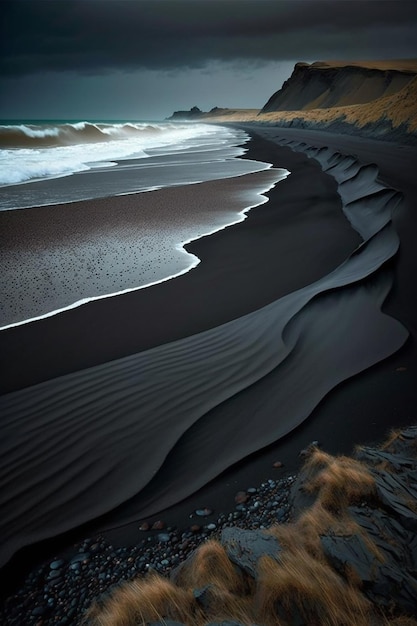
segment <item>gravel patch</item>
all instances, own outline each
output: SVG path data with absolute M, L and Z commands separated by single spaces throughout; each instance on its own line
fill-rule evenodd
M 81 624 L 84 614 L 95 599 L 108 593 L 116 585 L 153 570 L 163 575 L 167 575 L 204 541 L 218 537 L 222 529 L 232 526 L 249 530 L 264 529 L 276 523 L 287 523 L 290 511 L 289 496 L 290 489 L 296 477 L 290 476 L 277 480 L 270 480 L 236 493 L 234 509 L 228 513 L 219 513 L 202 503 L 201 507 L 190 514 L 190 526 L 184 530 L 166 526 L 163 520 L 151 526 L 144 523 L 138 526 L 138 542 L 136 546 L 115 548 L 102 536 L 87 538 L 74 546 L 75 552 L 69 559 L 58 555 L 30 572 L 21 587 L 5 600 L 4 606 L 0 610 L 0 622 L 12 626 L 29 626 L 76 625 Z

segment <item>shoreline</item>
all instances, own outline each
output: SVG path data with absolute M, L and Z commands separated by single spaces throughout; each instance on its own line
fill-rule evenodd
M 270 199 L 260 210 L 251 209 L 248 219 L 236 226 L 199 239 L 187 245 L 187 251 L 203 260 L 194 271 L 152 287 L 101 302 L 92 302 L 80 308 L 0 333 L 0 345 L 7 370 L 0 387 L 3 394 L 58 376 L 92 366 L 203 331 L 260 308 L 289 292 L 313 282 L 339 265 L 361 243 L 358 235 L 352 230 L 341 211 L 336 182 L 330 177 L 320 175 L 320 167 L 303 155 L 298 155 L 287 148 L 280 148 L 292 174 L 267 194 Z M 298 187 L 304 178 L 308 183 L 308 195 L 323 198 L 314 215 L 312 210 L 310 220 L 319 220 L 319 228 L 311 234 L 306 227 L 297 233 L 297 225 L 291 223 L 293 210 L 304 213 L 310 210 L 309 196 Z M 252 146 L 247 158 L 260 160 L 269 156 L 274 158 L 273 166 L 279 166 L 270 142 L 259 140 L 257 150 Z M 213 275 L 216 279 L 215 294 L 218 305 L 209 309 L 196 305 L 196 294 L 205 302 L 209 299 L 202 293 L 202 285 L 209 287 Z M 152 319 L 157 311 L 164 309 L 166 301 L 172 305 L 169 326 L 162 328 Z M 145 329 L 139 328 L 129 318 L 132 310 L 139 310 L 149 327 Z M 262 229 L 271 231 L 261 235 L 268 247 L 264 250 L 257 245 L 256 252 L 251 251 L 252 240 Z M 308 256 L 317 255 L 314 265 L 299 258 L 301 249 Z M 82 347 L 81 353 L 71 354 L 74 343 Z M 276 215 L 276 207 L 281 205 L 285 208 L 283 215 Z M 118 323 L 118 337 L 112 337 L 116 319 Z M 333 228 L 337 230 L 338 241 L 332 243 Z M 286 265 L 289 269 L 287 277 L 281 271 Z M 21 348 L 18 356 L 15 351 L 16 341 Z M 329 247 L 322 250 L 323 237 Z M 62 362 L 61 353 L 66 353 L 66 362 Z M 325 232 L 318 231 L 321 226 L 327 228 Z M 329 226 L 324 222 L 330 216 Z
M 24 307 L 28 318 L 3 320 L 0 331 L 48 318 L 91 302 L 121 295 L 149 287 L 178 277 L 190 271 L 200 263 L 200 259 L 194 254 L 187 251 L 187 246 L 197 240 L 244 221 L 250 210 L 267 202 L 266 192 L 288 175 L 278 169 L 268 168 L 258 172 L 225 179 L 157 190 L 149 194 L 129 194 L 129 198 L 117 196 L 107 198 L 25 209 L 15 212 L 0 213 L 0 224 L 5 241 L 13 242 L 7 246 L 2 259 L 6 274 L 12 284 L 4 294 L 12 317 L 19 315 L 15 309 Z M 43 299 L 50 302 L 48 310 L 36 312 L 43 291 Z M 227 209 L 220 209 L 223 197 L 228 197 Z M 175 228 L 171 228 L 171 213 L 175 210 Z M 39 284 L 39 275 L 49 276 L 49 284 L 44 280 Z M 21 291 L 27 293 L 27 303 L 21 296 Z M 123 214 L 123 226 L 119 226 L 120 214 Z M 194 208 L 199 206 L 199 215 L 195 217 Z M 74 284 L 68 278 L 75 275 Z M 80 289 L 86 289 L 86 294 L 80 293 Z M 123 267 L 123 275 L 117 269 Z
M 397 379 L 403 377 L 401 391 L 408 387 L 408 396 L 402 397 L 403 405 L 409 407 L 405 412 L 403 420 L 410 421 L 409 409 L 415 393 L 409 387 L 412 375 L 411 361 L 415 352 L 413 336 L 401 350 L 381 363 L 361 375 L 343 383 L 318 405 L 306 423 L 298 427 L 295 433 L 291 433 L 278 443 L 271 446 L 266 451 L 262 450 L 241 462 L 237 468 L 233 468 L 215 481 L 217 486 L 213 489 L 213 484 L 207 486 L 201 491 L 175 507 L 172 511 L 172 519 L 181 519 L 180 510 L 190 506 L 190 502 L 203 499 L 207 502 L 214 497 L 220 487 L 225 488 L 225 482 L 233 483 L 232 490 L 236 491 L 237 480 L 242 480 L 242 476 L 255 476 L 253 469 L 257 464 L 258 468 L 263 464 L 263 472 L 271 473 L 271 464 L 267 463 L 268 455 L 273 455 L 272 458 L 283 460 L 287 471 L 291 471 L 290 467 L 296 457 L 294 451 L 298 446 L 298 451 L 308 442 L 308 432 L 314 432 L 317 436 L 311 437 L 310 441 L 319 437 L 329 452 L 340 451 L 345 451 L 353 441 L 367 442 L 369 437 L 373 440 L 380 438 L 386 431 L 385 419 L 388 425 L 398 425 L 402 418 L 398 413 L 389 415 L 389 409 L 393 402 L 384 405 L 384 398 L 371 398 L 369 389 L 375 389 L 375 385 L 378 385 L 378 390 L 382 392 L 380 396 L 387 396 L 389 391 L 393 389 L 393 371 Z M 378 424 L 368 424 L 364 430 L 362 415 L 355 416 L 356 426 L 347 418 L 349 409 L 355 405 L 359 406 L 364 397 L 369 402 L 364 404 L 368 410 L 373 404 L 384 408 L 383 415 Z M 333 409 L 339 420 L 337 424 L 340 431 L 335 433 L 334 426 L 334 417 L 330 419 Z M 211 241 L 204 241 L 202 247 L 209 257 Z M 307 162 L 295 154 L 293 160 L 306 166 Z M 395 294 L 388 301 L 388 305 L 395 308 Z M 397 371 L 406 361 L 410 363 L 406 370 Z M 245 302 L 245 306 L 254 305 L 253 297 Z M 396 388 L 394 383 L 395 398 L 399 397 L 400 388 Z M 281 150 L 281 155 L 291 158 L 287 148 L 287 152 Z M 389 266 L 395 271 L 397 262 L 390 262 Z M 342 406 L 346 419 L 340 418 L 340 410 Z M 258 149 L 262 151 L 262 142 L 257 141 Z M 212 489 L 212 495 L 203 495 L 207 488 L 206 494 Z M 259 293 L 257 297 L 261 299 L 266 295 Z M 299 445 L 297 441 L 304 440 L 304 445 Z M 387 382 L 379 388 L 381 380 Z M 271 203 L 262 206 L 261 211 Z M 286 455 L 293 460 L 286 461 Z M 243 488 L 248 487 L 247 483 L 242 485 Z M 258 227 L 262 228 L 262 219 Z M 255 303 L 255 310 L 260 305 Z M 330 442 L 330 446 L 327 445 L 326 440 Z M 126 526 L 124 532 L 129 532 Z M 320 174 L 317 167 L 316 174 Z M 356 395 L 352 390 L 356 388 Z M 270 145 L 268 150 L 273 150 Z M 281 129 L 277 129 L 278 135 Z M 268 298 L 272 297 L 268 292 Z M 320 434 L 324 435 L 324 441 Z M 267 150 L 265 144 L 263 149 Z M 347 397 L 349 402 L 345 403 Z M 277 297 L 275 292 L 273 297 Z M 415 368 L 415 358 L 413 362 Z M 168 511 L 167 515 L 171 516 Z

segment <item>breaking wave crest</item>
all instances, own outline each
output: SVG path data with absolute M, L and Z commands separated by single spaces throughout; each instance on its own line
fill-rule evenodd
M 143 159 L 156 150 L 173 150 L 184 151 L 196 145 L 208 144 L 208 150 L 213 145 L 222 143 L 231 139 L 233 133 L 224 129 L 220 130 L 213 125 L 203 124 L 171 123 L 96 123 L 82 121 L 74 123 L 52 124 L 24 124 L 0 126 L 0 186 L 14 185 L 49 178 L 56 178 L 88 170 L 105 162 L 128 158 Z M 224 137 L 220 137 L 221 133 L 229 133 Z
M 0 126 L 0 148 L 39 148 L 63 146 L 84 143 L 106 142 L 119 139 L 120 140 L 158 134 L 164 132 L 164 127 L 153 124 L 119 123 L 121 124 L 95 123 L 83 121 L 82 122 L 51 125 L 19 124 L 21 125 Z

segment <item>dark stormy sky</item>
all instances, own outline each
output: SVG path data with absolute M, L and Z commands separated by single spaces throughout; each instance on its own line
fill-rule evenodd
M 417 2 L 404 0 L 10 0 L 1 1 L 1 33 L 0 118 L 119 119 L 163 119 L 173 111 L 196 105 L 205 110 L 218 106 L 260 108 L 290 74 L 296 61 L 417 58 Z

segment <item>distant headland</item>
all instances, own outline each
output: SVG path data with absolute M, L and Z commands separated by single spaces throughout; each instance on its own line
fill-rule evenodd
M 256 117 L 259 113 L 259 109 L 244 109 L 213 107 L 209 112 L 202 111 L 198 106 L 194 106 L 189 110 L 184 110 L 176 111 L 167 119 L 170 121 L 181 121 L 208 120 L 213 118 L 217 121 L 219 117 L 224 118 L 231 118 L 234 116 L 240 121 L 244 119 L 245 120 L 252 117 Z

